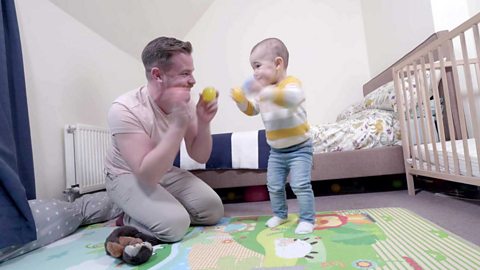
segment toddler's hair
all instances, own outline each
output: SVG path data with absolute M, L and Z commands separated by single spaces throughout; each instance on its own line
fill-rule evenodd
M 260 47 L 261 46 L 265 46 L 265 49 L 269 50 L 273 55 L 273 57 L 279 57 L 283 58 L 285 67 L 285 69 L 288 67 L 289 55 L 288 49 L 285 45 L 280 39 L 276 38 L 267 38 L 257 43 L 252 49 L 250 54 L 252 54 L 254 50 Z

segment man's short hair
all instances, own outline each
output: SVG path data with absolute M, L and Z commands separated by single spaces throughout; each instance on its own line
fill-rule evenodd
M 152 68 L 157 67 L 164 70 L 168 70 L 170 63 L 170 58 L 174 55 L 180 53 L 186 53 L 191 54 L 193 49 L 191 43 L 187 41 L 186 42 L 170 37 L 159 37 L 149 42 L 144 49 L 141 56 L 144 65 L 147 78 L 151 78 L 149 74 Z

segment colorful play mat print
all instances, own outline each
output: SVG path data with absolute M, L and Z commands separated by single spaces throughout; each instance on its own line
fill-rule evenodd
M 193 227 L 181 242 L 155 246 L 154 254 L 146 264 L 135 267 L 124 264 L 120 261 L 105 255 L 103 244 L 105 239 L 114 228 L 100 225 L 89 226 L 72 235 L 45 247 L 6 262 L 0 265 L 1 269 L 170 269 L 178 270 L 185 269 L 195 270 L 206 269 L 341 269 L 480 269 L 480 248 L 441 228 L 405 209 L 399 208 L 378 208 L 374 209 L 351 210 L 317 213 L 314 232 L 307 235 L 297 235 L 293 233 L 299 216 L 291 214 L 288 222 L 276 228 L 265 228 L 266 216 L 252 216 L 225 218 L 216 226 L 200 227 Z

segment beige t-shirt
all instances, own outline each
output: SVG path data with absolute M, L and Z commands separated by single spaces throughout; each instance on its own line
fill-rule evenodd
M 169 115 L 162 111 L 154 102 L 149 94 L 146 85 L 126 93 L 115 100 L 110 108 L 108 115 L 108 123 L 111 134 L 111 146 L 108 150 L 105 162 L 105 168 L 107 172 L 115 176 L 132 172 L 130 168 L 120 154 L 116 139 L 115 134 L 128 133 L 144 133 L 152 139 L 155 143 L 159 143 L 169 127 Z M 133 144 L 131 147 L 135 147 Z

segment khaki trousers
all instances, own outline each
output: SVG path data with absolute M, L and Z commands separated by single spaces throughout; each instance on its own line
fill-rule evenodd
M 159 184 L 155 186 L 146 185 L 137 180 L 133 174 L 123 174 L 118 176 L 106 175 L 106 188 L 109 196 L 124 212 L 124 224 L 132 226 L 145 233 L 153 236 L 164 242 L 175 242 L 182 239 L 191 224 L 198 225 L 214 225 L 224 216 L 224 209 L 221 200 L 214 190 L 201 180 L 186 170 L 174 167 L 163 176 Z

